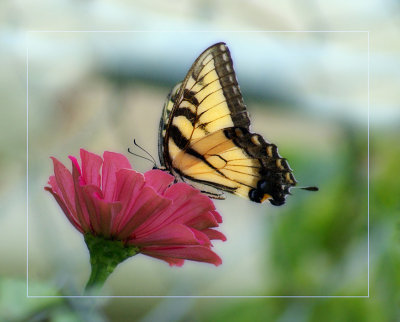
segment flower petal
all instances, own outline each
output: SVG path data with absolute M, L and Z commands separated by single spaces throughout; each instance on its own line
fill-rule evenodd
M 97 186 L 91 185 L 86 185 L 81 187 L 83 199 L 82 208 L 84 207 L 88 213 L 90 225 L 89 230 L 96 233 L 101 233 L 101 219 L 98 214 L 98 206 L 94 203 L 96 203 L 95 199 L 92 196 L 99 193 L 99 189 Z
M 127 169 L 121 169 L 116 172 L 117 183 L 115 189 L 115 200 L 120 201 L 123 206 L 122 209 L 116 217 L 113 223 L 112 232 L 113 235 L 117 234 L 122 221 L 125 222 L 130 219 L 126 217 L 131 213 L 131 210 L 140 194 L 140 190 L 144 187 L 144 176 L 136 171 Z
M 219 240 L 226 241 L 226 236 L 222 233 L 216 230 L 212 229 L 204 229 L 200 231 L 208 236 L 207 237 L 211 240 Z
M 174 222 L 177 223 L 185 223 L 201 215 L 205 214 L 209 211 L 214 209 L 214 205 L 209 198 L 203 195 L 197 190 L 185 183 L 177 183 L 167 189 L 164 195 L 165 197 L 173 200 L 172 205 L 165 211 L 151 218 L 141 227 L 143 233 L 151 234 L 161 228 Z
M 104 161 L 102 169 L 102 189 L 105 200 L 110 201 L 116 201 L 114 194 L 116 189 L 115 189 L 117 182 L 116 174 L 118 170 L 126 168 L 127 169 L 131 169 L 131 166 L 127 158 L 121 154 L 107 151 L 105 151 L 103 155 Z
M 56 192 L 49 187 L 47 187 L 43 188 L 47 191 L 49 191 L 53 196 L 57 202 L 67 218 L 76 229 L 82 233 L 83 233 L 82 227 L 80 225 L 76 220 L 71 214 L 69 210 L 62 199 L 61 198 Z
M 86 184 L 94 185 L 100 187 L 101 180 L 100 173 L 100 169 L 103 162 L 102 158 L 100 156 L 80 148 L 80 153 L 82 168 L 82 176 Z
M 74 157 L 71 156 L 69 157 L 72 162 L 72 175 L 74 183 L 75 192 L 76 216 L 84 232 L 88 232 L 91 231 L 90 219 L 90 215 L 88 211 L 85 198 L 83 194 L 82 186 L 85 186 L 86 184 L 84 180 L 80 174 L 81 173 L 78 162 Z
M 140 190 L 144 187 L 145 183 L 144 176 L 140 173 L 133 170 L 127 169 L 119 169 L 116 174 L 117 184 L 115 190 L 115 199 L 122 202 L 130 205 L 128 208 L 132 206 L 135 200 L 140 194 Z
M 223 222 L 222 217 L 216 210 L 212 210 L 211 212 L 215 218 L 218 223 L 222 223 Z
M 95 186 L 86 186 L 83 188 L 92 202 L 94 207 L 95 215 L 99 228 L 96 233 L 106 238 L 110 237 L 111 233 L 112 221 L 115 215 L 115 214 L 119 212 L 121 208 L 121 204 L 118 202 L 107 202 L 101 199 L 98 194 Z
M 174 201 L 171 210 L 174 214 L 171 218 L 171 220 L 175 220 L 179 222 L 186 222 L 202 214 L 215 209 L 214 205 L 210 199 L 197 190 L 185 183 L 177 183 L 166 190 L 165 197 L 172 199 Z
M 178 258 L 210 263 L 214 264 L 216 266 L 220 265 L 222 262 L 221 258 L 207 247 L 205 246 L 149 246 L 141 248 L 141 253 L 151 256 L 159 258 Z
M 58 188 L 61 193 L 59 196 L 62 198 L 70 213 L 76 218 L 75 200 L 75 196 L 74 185 L 72 175 L 70 171 L 59 161 L 56 158 L 52 157 L 54 169 L 56 183 Z
M 171 204 L 171 200 L 164 198 L 156 193 L 151 187 L 145 186 L 140 192 L 140 194 L 137 198 L 132 208 L 124 215 L 125 217 L 120 223 L 118 235 L 118 239 L 123 239 L 131 236 L 135 229 L 145 221 L 161 212 L 165 209 Z
M 156 192 L 160 194 L 164 194 L 165 191 L 168 187 L 174 181 L 174 177 L 166 172 L 158 169 L 152 169 L 154 170 L 147 171 L 144 175 L 146 183 L 146 185 L 150 185 Z
M 152 234 L 143 236 L 136 235 L 135 239 L 131 240 L 129 243 L 139 246 L 150 245 L 177 245 L 181 244 L 186 245 L 204 245 L 211 244 L 207 236 L 208 235 L 203 234 L 184 225 L 180 224 L 172 224 L 161 229 Z
M 190 221 L 185 222 L 185 224 L 193 228 L 200 230 L 207 228 L 213 227 L 217 227 L 218 225 L 217 221 L 215 219 L 214 215 L 210 212 L 206 212 L 196 217 L 189 220 Z

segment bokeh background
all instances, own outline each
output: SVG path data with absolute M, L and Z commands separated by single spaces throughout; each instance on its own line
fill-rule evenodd
M 0 320 L 103 321 L 238 321 L 259 320 L 298 321 L 394 321 L 399 319 L 400 254 L 398 165 L 400 160 L 399 127 L 400 112 L 399 5 L 397 1 L 283 1 L 279 3 L 222 1 L 177 1 L 173 3 L 158 1 L 83 1 L 42 1 L 37 2 L 5 1 L 0 4 L 1 38 L 0 83 L 2 143 L 0 196 L 2 213 L 0 219 Z M 79 295 L 89 275 L 88 254 L 81 235 L 73 229 L 49 194 L 42 190 L 52 169 L 49 157 L 54 156 L 67 163 L 67 155 L 78 155 L 80 147 L 99 153 L 108 150 L 125 153 L 138 171 L 147 171 L 152 164 L 127 154 L 134 138 L 153 155 L 157 156 L 157 129 L 162 106 L 170 88 L 183 78 L 195 58 L 208 46 L 224 40 L 230 48 L 241 89 L 251 117 L 253 130 L 278 145 L 281 155 L 287 158 L 300 185 L 318 185 L 321 191 L 314 193 L 295 189 L 284 207 L 254 204 L 233 195 L 215 204 L 225 220 L 220 229 L 229 239 L 225 242 L 215 242 L 215 250 L 224 260 L 218 268 L 205 264 L 188 262 L 181 268 L 170 268 L 167 264 L 139 255 L 121 264 L 107 282 L 103 291 L 105 295 L 130 296 L 160 295 L 209 296 L 370 296 L 366 298 L 109 298 L 102 299 L 53 298 L 48 295 Z M 370 278 L 368 283 L 368 83 L 370 87 L 370 201 Z M 27 54 L 29 63 L 29 132 L 26 131 L 27 75 Z M 326 33 L 260 32 L 265 31 L 363 31 Z M 26 175 L 26 153 L 27 133 L 29 138 L 29 181 Z M 27 265 L 29 269 L 29 295 L 44 298 L 27 298 L 26 278 Z M 88 31 L 138 31 L 134 32 L 77 32 Z M 29 243 L 29 262 L 25 249 Z

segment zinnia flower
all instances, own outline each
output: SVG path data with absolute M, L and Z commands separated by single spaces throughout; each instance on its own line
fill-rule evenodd
M 45 187 L 54 197 L 73 226 L 84 235 L 91 255 L 92 274 L 98 274 L 103 269 L 93 266 L 114 256 L 114 265 L 105 276 L 103 282 L 118 264 L 128 257 L 140 253 L 166 261 L 169 265 L 182 266 L 185 259 L 210 263 L 217 265 L 221 264 L 221 259 L 211 249 L 211 240 L 226 240 L 225 235 L 213 229 L 223 221 L 210 199 L 189 185 L 182 183 L 173 183 L 174 177 L 161 170 L 151 170 L 143 174 L 134 171 L 126 157 L 117 153 L 105 151 L 102 158 L 81 148 L 81 167 L 75 157 L 70 156 L 72 163 L 72 174 L 57 158 L 52 158 L 54 167 L 54 175 L 49 178 L 49 187 Z

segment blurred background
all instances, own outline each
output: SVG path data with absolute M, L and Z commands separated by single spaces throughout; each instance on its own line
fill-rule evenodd
M 11 321 L 245 321 L 258 319 L 285 321 L 394 321 L 399 319 L 400 254 L 398 165 L 400 158 L 399 131 L 400 110 L 399 3 L 395 1 L 282 1 L 278 4 L 258 1 L 242 3 L 233 1 L 177 1 L 173 3 L 158 1 L 43 1 L 5 1 L 0 4 L 1 42 L 0 61 L 1 70 L 0 83 L 2 143 L 0 193 L 2 212 L 0 219 L 0 320 Z M 256 204 L 234 196 L 215 203 L 225 222 L 219 227 L 229 240 L 213 244 L 224 263 L 217 267 L 188 261 L 182 268 L 171 268 L 165 263 L 139 255 L 121 264 L 105 284 L 103 295 L 123 296 L 371 296 L 367 298 L 116 298 L 92 299 L 48 297 L 52 295 L 80 295 L 89 274 L 89 258 L 82 236 L 71 226 L 51 196 L 43 189 L 52 170 L 50 155 L 69 165 L 67 155 L 79 156 L 79 147 L 100 154 L 106 150 L 125 153 L 135 169 L 143 172 L 151 168 L 152 164 L 126 153 L 134 139 L 153 155 L 157 157 L 158 122 L 165 99 L 171 88 L 184 78 L 192 63 L 205 48 L 218 41 L 225 41 L 230 48 L 239 83 L 252 121 L 252 130 L 278 145 L 280 154 L 288 159 L 300 186 L 318 185 L 320 192 L 294 191 L 283 208 Z M 370 82 L 370 201 L 370 288 L 368 282 L 368 65 Z M 27 62 L 29 66 L 29 128 L 26 132 Z M 29 138 L 29 181 L 26 175 L 26 151 L 27 133 Z M 26 276 L 27 266 L 29 270 L 29 295 L 44 298 L 27 298 Z M 260 32 L 273 31 L 365 31 L 361 32 Z M 138 31 L 134 32 L 78 32 L 89 31 Z M 29 261 L 25 250 L 29 243 Z

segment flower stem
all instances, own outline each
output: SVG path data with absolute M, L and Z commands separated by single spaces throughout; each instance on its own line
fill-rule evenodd
M 134 246 L 126 246 L 122 241 L 112 240 L 90 234 L 85 234 L 84 238 L 90 253 L 91 274 L 85 288 L 85 293 L 92 288 L 95 287 L 101 288 L 105 281 L 114 270 L 118 264 L 122 262 L 126 259 L 137 254 L 139 251 L 138 247 Z

